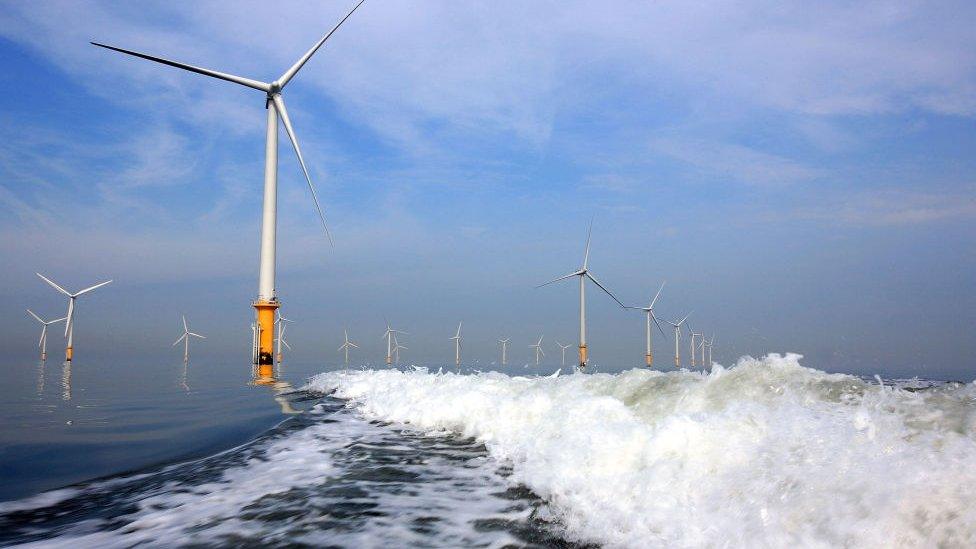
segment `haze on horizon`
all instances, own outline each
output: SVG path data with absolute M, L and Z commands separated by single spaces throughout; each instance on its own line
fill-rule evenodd
M 545 333 L 547 365 L 559 362 L 554 340 L 572 344 L 576 337 L 576 297 L 572 284 L 533 287 L 580 266 L 587 221 L 595 215 L 591 268 L 623 302 L 642 306 L 667 279 L 657 312 L 666 319 L 689 312 L 693 328 L 716 334 L 715 360 L 728 365 L 741 355 L 795 350 L 809 367 L 863 374 L 973 380 L 976 258 L 976 5 L 959 1 L 937 6 L 880 1 L 862 4 L 725 2 L 707 4 L 621 2 L 608 9 L 583 2 L 465 4 L 369 0 L 309 63 L 289 91 L 289 110 L 337 243 L 333 251 L 323 237 L 291 151 L 280 153 L 278 284 L 296 360 L 339 363 L 343 326 L 362 348 L 350 358 L 381 363 L 384 319 L 409 332 L 407 362 L 447 364 L 454 358 L 450 337 L 463 319 L 466 357 L 486 365 L 498 357 L 496 338 L 511 337 L 512 363 L 529 362 L 529 345 Z M 0 201 L 3 205 L 0 346 L 18 364 L 34 357 L 38 329 L 24 307 L 50 318 L 63 315 L 64 301 L 33 274 L 39 271 L 72 288 L 114 278 L 115 282 L 78 306 L 76 356 L 170 357 L 183 313 L 208 340 L 193 348 L 195 358 L 246 362 L 257 270 L 265 117 L 250 90 L 89 47 L 94 39 L 264 80 L 279 74 L 352 4 L 341 1 L 324 5 L 208 2 L 189 4 L 84 2 L 8 3 L 0 14 L 0 50 L 7 76 L 0 85 Z M 615 370 L 642 364 L 643 318 L 592 290 L 588 304 L 590 352 L 595 363 Z M 656 366 L 666 370 L 671 347 L 655 332 Z M 48 348 L 54 358 L 61 341 L 55 329 Z

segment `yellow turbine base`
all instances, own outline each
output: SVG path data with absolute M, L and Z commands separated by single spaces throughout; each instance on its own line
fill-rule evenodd
M 275 331 L 274 321 L 275 311 L 281 306 L 279 301 L 256 300 L 253 305 L 256 310 L 256 322 L 260 331 L 260 337 L 258 353 L 258 364 L 264 366 L 273 364 L 274 351 L 273 346 Z
M 385 360 L 385 361 L 387 365 L 391 365 L 392 363 L 392 357 L 388 356 L 387 356 Z
M 646 364 L 648 367 L 652 366 L 653 362 L 653 355 L 651 354 L 646 354 L 645 356 Z
M 587 351 L 587 345 L 579 345 L 579 364 L 580 368 L 585 368 L 586 364 L 588 360 Z
M 66 349 L 65 358 L 66 362 L 71 362 L 73 357 L 73 348 L 71 347 L 67 347 Z

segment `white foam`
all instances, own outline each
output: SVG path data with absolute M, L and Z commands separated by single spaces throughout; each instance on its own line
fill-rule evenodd
M 867 383 L 853 376 L 829 374 L 799 366 L 799 354 L 742 360 L 732 369 L 717 367 L 713 373 L 632 371 L 617 374 L 511 377 L 497 373 L 470 375 L 389 370 L 332 372 L 313 377 L 308 387 L 346 399 L 365 416 L 403 423 L 422 430 L 448 430 L 484 440 L 492 456 L 512 463 L 514 478 L 548 500 L 571 538 L 616 546 L 802 546 L 807 547 L 976 546 L 976 387 L 969 385 L 914 392 Z

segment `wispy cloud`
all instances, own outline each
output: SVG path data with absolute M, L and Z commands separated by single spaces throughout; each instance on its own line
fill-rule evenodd
M 971 187 L 970 192 L 962 193 L 955 192 L 943 193 L 896 190 L 881 190 L 873 192 L 860 192 L 852 196 L 837 197 L 833 196 L 821 197 L 821 204 L 813 207 L 802 208 L 797 212 L 799 217 L 849 226 L 874 227 L 915 225 L 953 219 L 976 219 L 976 188 Z
M 652 140 L 650 147 L 653 152 L 672 158 L 699 170 L 703 176 L 735 181 L 749 185 L 772 187 L 789 185 L 814 179 L 820 174 L 817 170 L 790 159 L 734 144 L 717 142 L 701 139 L 677 138 L 660 138 Z

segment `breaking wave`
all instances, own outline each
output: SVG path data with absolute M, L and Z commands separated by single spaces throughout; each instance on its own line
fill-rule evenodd
M 616 546 L 770 546 L 781 547 L 976 546 L 976 384 L 879 383 L 802 367 L 796 354 L 741 359 L 734 368 L 716 367 L 712 373 L 633 370 L 619 374 L 512 377 L 495 372 L 472 375 L 392 370 L 328 372 L 312 378 L 307 389 L 337 396 L 367 418 L 399 423 L 428 433 L 456 433 L 483 441 L 491 458 L 512 468 L 508 482 L 522 484 L 547 501 L 567 540 Z

